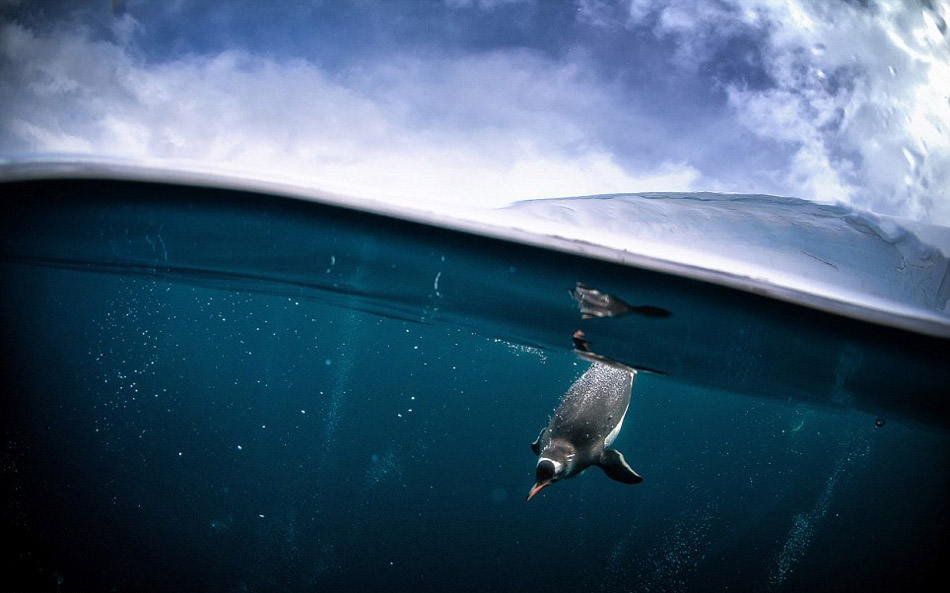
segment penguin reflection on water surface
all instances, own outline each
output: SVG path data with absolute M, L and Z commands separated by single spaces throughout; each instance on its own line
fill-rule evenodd
M 588 370 L 573 383 L 561 400 L 549 422 L 532 445 L 532 449 L 539 457 L 536 470 L 536 481 L 526 497 L 528 501 L 543 488 L 556 481 L 573 477 L 592 465 L 597 465 L 611 478 L 622 483 L 633 484 L 642 482 L 642 478 L 628 466 L 621 452 L 608 448 L 618 435 L 630 401 L 632 385 L 636 371 L 594 361 Z

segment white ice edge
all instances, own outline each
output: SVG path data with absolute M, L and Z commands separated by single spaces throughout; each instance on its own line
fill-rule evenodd
M 935 310 L 843 286 L 819 282 L 760 262 L 743 262 L 714 253 L 647 239 L 603 233 L 598 243 L 581 237 L 590 235 L 590 229 L 567 226 L 518 212 L 518 207 L 494 210 L 471 208 L 463 211 L 431 205 L 425 208 L 396 204 L 382 200 L 333 192 L 275 179 L 247 178 L 195 167 L 106 160 L 45 158 L 14 160 L 0 163 L 0 182 L 64 179 L 104 179 L 172 183 L 258 192 L 332 205 L 426 225 L 480 235 L 708 282 L 860 320 L 942 338 L 950 338 L 950 311 Z M 558 202 L 537 200 L 542 204 Z

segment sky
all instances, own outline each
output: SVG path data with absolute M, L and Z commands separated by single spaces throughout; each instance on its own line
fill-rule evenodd
M 764 193 L 846 205 L 883 214 L 950 227 L 950 8 L 941 1 L 712 0 L 341 0 L 269 2 L 258 0 L 130 0 L 62 1 L 0 0 L 0 160 L 61 156 L 125 160 L 152 165 L 193 168 L 292 183 L 402 204 L 499 207 L 515 200 L 625 192 L 660 191 Z

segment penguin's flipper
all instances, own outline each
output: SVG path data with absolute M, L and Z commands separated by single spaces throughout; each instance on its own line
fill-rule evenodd
M 535 455 L 538 456 L 540 455 L 541 447 L 541 441 L 545 432 L 547 429 L 546 427 L 541 430 L 536 440 L 531 444 L 531 448 Z
M 605 449 L 602 455 L 599 465 L 607 475 L 607 476 L 616 481 L 628 484 L 636 484 L 643 481 L 642 477 L 635 472 L 626 462 L 623 456 L 619 451 L 612 449 Z

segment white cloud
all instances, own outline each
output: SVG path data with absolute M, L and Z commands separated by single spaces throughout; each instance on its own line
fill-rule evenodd
M 83 30 L 42 33 L 12 23 L 0 24 L 0 153 L 81 153 L 178 164 L 191 163 L 246 175 L 262 176 L 396 200 L 498 205 L 515 199 L 633 191 L 765 191 L 824 201 L 844 201 L 880 212 L 950 225 L 950 50 L 946 35 L 947 8 L 925 9 L 902 3 L 881 3 L 873 10 L 837 3 L 802 0 L 778 3 L 767 0 L 633 0 L 619 5 L 610 0 L 578 0 L 576 18 L 588 26 L 612 26 L 611 36 L 646 26 L 664 43 L 674 42 L 673 95 L 659 118 L 644 116 L 647 95 L 591 67 L 594 54 L 579 46 L 554 58 L 530 50 L 397 54 L 351 62 L 332 74 L 310 62 L 228 51 L 146 62 L 131 47 L 143 28 L 126 12 L 110 24 L 114 43 L 99 41 Z M 741 69 L 760 71 L 765 83 L 744 84 L 739 77 L 717 81 L 731 111 L 707 111 L 722 120 L 697 122 L 687 130 L 704 130 L 685 138 L 678 108 L 692 100 L 675 94 L 678 79 L 706 80 L 709 65 L 744 39 Z M 745 143 L 775 151 L 754 164 L 730 163 L 725 146 L 736 146 L 742 133 L 754 136 Z M 448 2 L 453 5 L 496 9 L 508 1 Z
M 730 96 L 741 118 L 759 135 L 782 138 L 799 145 L 788 179 L 790 187 L 798 196 L 820 200 L 843 199 L 862 207 L 911 218 L 932 219 L 950 225 L 950 106 L 947 101 L 950 60 L 947 41 L 929 11 L 911 3 L 880 3 L 876 12 L 842 3 L 768 3 L 772 33 L 767 51 L 771 73 L 778 88 L 763 93 L 732 87 Z M 778 117 L 761 117 L 768 109 L 785 115 Z
M 631 0 L 629 18 L 630 23 L 648 23 L 646 17 L 652 12 L 657 15 L 653 29 L 655 34 L 660 37 L 674 36 L 677 40 L 676 59 L 680 68 L 695 69 L 709 62 L 717 50 L 731 43 L 735 37 L 758 28 L 756 11 L 743 10 L 727 1 L 723 3 L 701 0 Z
M 777 87 L 766 90 L 749 89 L 730 84 L 730 100 L 739 118 L 749 129 L 762 138 L 779 139 L 798 147 L 785 177 L 788 193 L 809 199 L 845 201 L 875 211 L 950 225 L 950 77 L 950 47 L 946 35 L 947 4 L 937 3 L 936 13 L 913 3 L 881 2 L 872 10 L 845 3 L 800 2 L 743 2 L 752 12 L 736 10 L 737 16 L 753 14 L 766 22 L 770 33 L 765 49 L 765 64 Z
M 528 2 L 532 2 L 535 0 L 445 0 L 445 4 L 450 8 L 478 8 L 486 10 L 490 10 L 502 6 L 510 5 Z
M 578 66 L 557 63 L 524 51 L 496 52 L 454 59 L 393 56 L 384 63 L 362 64 L 331 77 L 305 60 L 277 61 L 237 50 L 152 65 L 141 63 L 111 43 L 93 42 L 79 32 L 43 37 L 15 24 L 4 25 L 2 55 L 10 65 L 0 85 L 0 103 L 11 106 L 0 121 L 0 151 L 37 153 L 70 152 L 176 164 L 196 163 L 208 168 L 301 183 L 400 201 L 498 205 L 524 198 L 657 189 L 695 190 L 700 176 L 691 166 L 669 162 L 640 176 L 625 169 L 588 129 L 594 113 L 609 117 L 618 107 Z
M 708 67 L 736 39 L 752 37 L 759 43 L 759 62 L 772 83 L 768 85 L 746 85 L 730 80 L 722 80 L 738 123 L 764 141 L 778 141 L 791 148 L 791 155 L 781 171 L 768 172 L 783 193 L 820 201 L 842 201 L 877 212 L 950 225 L 950 82 L 950 41 L 947 34 L 950 5 L 936 2 L 932 10 L 917 3 L 887 0 L 862 7 L 846 2 L 746 0 L 629 0 L 629 24 L 650 27 L 660 39 L 675 40 L 677 63 L 683 69 Z

